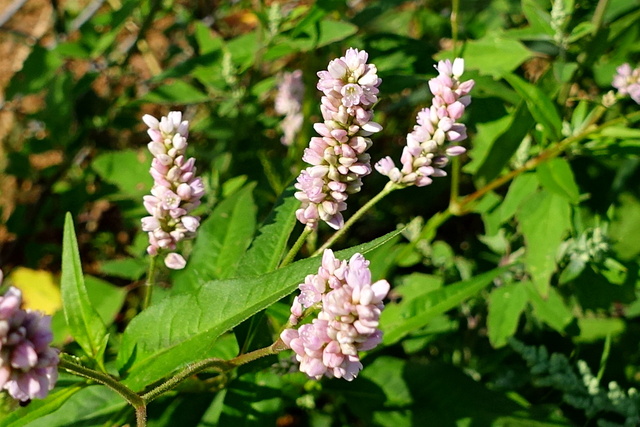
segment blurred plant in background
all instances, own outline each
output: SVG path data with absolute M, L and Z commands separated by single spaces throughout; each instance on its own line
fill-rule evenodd
M 623 425 L 636 422 L 639 351 L 638 256 L 640 252 L 640 211 L 637 76 L 640 4 L 630 0 L 354 1 L 74 1 L 61 2 L 2 0 L 0 4 L 0 139 L 0 261 L 6 284 L 21 289 L 24 307 L 52 314 L 53 345 L 62 350 L 60 378 L 49 396 L 21 406 L 7 394 L 1 425 L 119 425 L 135 423 L 136 409 L 146 405 L 148 425 L 352 425 L 411 426 L 427 420 L 434 425 Z M 383 84 L 372 102 L 380 128 L 367 152 L 373 161 L 400 157 L 417 114 L 434 100 L 429 82 L 442 73 L 433 66 L 450 60 L 456 78 L 455 58 L 464 58 L 464 79 L 474 81 L 472 106 L 452 113 L 467 131 L 443 177 L 422 188 L 413 186 L 383 193 L 394 167 L 366 177 L 343 211 L 350 224 L 338 233 L 324 223 L 309 231 L 296 222 L 295 179 L 305 167 L 303 155 L 325 113 L 316 90 L 317 73 L 351 47 L 366 52 Z M 368 261 L 372 284 L 385 278 L 392 285 L 379 320 L 382 344 L 358 357 L 364 367 L 355 381 L 309 380 L 278 338 L 290 318 L 291 293 L 321 266 L 320 251 L 331 244 L 340 261 L 362 253 Z M 177 110 L 189 121 L 189 144 L 183 156 L 196 158 L 203 194 L 188 216 L 200 218 L 197 238 L 185 241 L 180 251 L 189 262 L 177 272 L 160 265 L 148 275 L 148 236 L 139 223 L 148 213 L 140 201 L 153 187 L 143 116 L 164 117 Z M 150 276 L 155 291 L 146 305 L 142 289 Z M 292 82 L 288 108 L 282 107 L 287 79 Z M 66 373 L 86 369 L 93 381 Z M 588 367 L 599 367 L 595 379 Z

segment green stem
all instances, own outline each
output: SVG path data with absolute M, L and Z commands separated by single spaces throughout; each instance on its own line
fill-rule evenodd
M 70 360 L 69 356 L 63 354 L 60 358 L 59 367 L 75 375 L 93 380 L 98 383 L 105 385 L 119 394 L 129 403 L 135 408 L 138 427 L 142 427 L 146 426 L 146 404 L 143 398 L 111 376 L 107 374 L 88 368 Z
M 452 0 L 452 9 L 450 17 L 453 46 L 454 57 L 457 57 L 458 50 L 457 48 L 459 24 L 458 20 L 460 4 L 460 0 Z
M 473 202 L 477 200 L 489 192 L 505 184 L 524 172 L 534 169 L 541 164 L 556 157 L 567 149 L 572 144 L 582 140 L 592 134 L 610 126 L 640 119 L 640 111 L 635 112 L 626 116 L 611 120 L 598 126 L 593 125 L 599 120 L 607 109 L 599 105 L 594 111 L 589 120 L 583 125 L 578 133 L 566 138 L 553 146 L 542 152 L 536 157 L 529 160 L 523 166 L 495 179 L 483 187 L 459 201 L 454 203 L 450 208 L 453 214 L 458 215 L 466 214 L 469 210 Z
M 213 369 L 221 373 L 222 373 L 230 369 L 228 366 L 229 362 L 222 359 L 214 358 L 210 358 L 195 363 L 189 364 L 186 368 L 156 387 L 141 395 L 141 397 L 144 402 L 148 403 L 155 399 L 166 392 L 176 387 L 178 384 L 191 376 L 208 369 Z
M 313 228 L 309 227 L 305 227 L 305 228 L 296 241 L 283 260 L 278 268 L 281 268 L 291 263 L 302 246 L 308 237 L 313 231 Z
M 153 287 L 155 283 L 155 278 L 157 263 L 157 255 L 155 255 L 150 257 L 149 266 L 145 283 L 143 289 L 143 301 L 142 310 L 146 309 L 150 304 L 152 295 Z
M 372 207 L 395 189 L 401 188 L 400 186 L 390 181 L 389 181 L 380 193 L 371 199 L 364 205 L 344 224 L 342 228 L 334 233 L 332 237 L 327 240 L 319 249 L 314 252 L 312 256 L 316 256 L 324 252 L 324 250 L 332 246 L 333 243 L 345 234 L 354 223 L 359 219 Z
M 460 161 L 459 157 L 453 157 L 451 164 L 451 177 L 450 200 L 450 205 L 455 204 L 458 199 L 459 195 L 460 169 L 461 171 Z
M 604 17 L 604 14 L 608 6 L 609 0 L 599 0 L 595 11 L 591 21 L 594 27 L 592 33 L 595 35 L 600 29 L 602 25 Z
M 255 350 L 246 354 L 242 354 L 228 361 L 222 359 L 214 358 L 206 359 L 189 365 L 184 369 L 166 381 L 141 396 L 141 398 L 146 404 L 168 391 L 176 387 L 179 383 L 192 376 L 207 369 L 213 369 L 221 374 L 223 374 L 237 367 L 266 356 L 273 355 L 278 353 L 288 348 L 284 344 L 280 338 L 275 343 L 267 347 Z

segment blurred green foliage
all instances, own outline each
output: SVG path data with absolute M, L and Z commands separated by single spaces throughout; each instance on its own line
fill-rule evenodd
M 607 406 L 576 404 L 558 382 L 535 380 L 551 372 L 544 352 L 545 371 L 536 372 L 531 352 L 511 338 L 562 355 L 562 375 L 578 381 L 571 365 L 579 366 L 584 378 L 599 370 L 594 394 L 574 384 L 582 397 L 597 399 L 611 380 L 624 390 L 636 386 L 640 375 L 638 277 L 640 214 L 638 105 L 625 98 L 604 109 L 600 98 L 609 91 L 616 66 L 640 59 L 640 0 L 481 0 L 223 1 L 108 1 L 88 14 L 93 2 L 55 2 L 54 27 L 31 47 L 29 56 L 5 89 L 2 109 L 11 114 L 12 126 L 3 142 L 0 176 L 18 190 L 0 195 L 0 264 L 6 273 L 17 265 L 60 272 L 65 212 L 75 218 L 79 249 L 88 295 L 69 290 L 80 308 L 86 299 L 100 316 L 96 333 L 82 338 L 56 314 L 53 321 L 57 341 L 70 353 L 90 352 L 106 370 L 141 389 L 183 363 L 214 355 L 226 358 L 271 343 L 288 317 L 288 300 L 276 302 L 295 288 L 285 280 L 312 272 L 313 261 L 273 273 L 293 231 L 294 239 L 302 228 L 290 216 L 297 207 L 289 187 L 303 166 L 301 157 L 320 115 L 315 73 L 350 46 L 367 50 L 383 81 L 375 118 L 385 129 L 373 137 L 372 160 L 388 155 L 398 158 L 418 111 L 430 103 L 428 83 L 437 59 L 465 57 L 466 76 L 477 82 L 464 120 L 469 130 L 468 155 L 449 172 L 459 178 L 450 204 L 450 179 L 441 179 L 426 188 L 410 188 L 392 193 L 359 222 L 339 248 L 365 243 L 407 225 L 367 253 L 375 279 L 385 277 L 394 285 L 382 322 L 384 346 L 366 355 L 362 376 L 351 384 L 337 380 L 313 381 L 293 371 L 288 353 L 239 369 L 221 391 L 191 380 L 149 405 L 149 425 L 211 426 L 280 425 L 346 426 L 625 425 L 625 419 Z M 136 290 L 146 269 L 146 236 L 140 231 L 141 199 L 151 186 L 142 114 L 164 115 L 171 109 L 180 109 L 191 122 L 190 149 L 208 190 L 198 214 L 204 219 L 186 270 L 166 277 L 167 286 L 154 294 L 156 306 L 133 321 L 132 328 L 121 334 L 139 302 Z M 115 393 L 99 385 L 82 386 L 65 375 L 50 397 L 8 414 L 2 425 L 120 425 L 134 421 L 133 410 Z M 292 146 L 283 146 L 273 103 L 280 72 L 303 69 L 305 123 Z M 366 178 L 362 192 L 350 199 L 347 217 L 382 189 L 385 180 L 375 173 Z M 71 285 L 83 289 L 79 258 L 74 260 Z M 167 358 L 162 331 L 170 322 L 175 329 Z M 629 414 L 640 407 L 637 394 L 624 394 Z M 197 290 L 211 280 L 221 280 L 220 293 Z M 269 273 L 266 280 L 241 281 L 243 276 Z M 206 320 L 190 324 L 189 308 Z M 331 232 L 321 226 L 317 239 L 321 243 Z

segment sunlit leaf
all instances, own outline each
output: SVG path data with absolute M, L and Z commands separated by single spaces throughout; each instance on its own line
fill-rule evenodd
M 478 40 L 467 41 L 464 53 L 465 66 L 470 69 L 477 69 L 483 74 L 487 74 L 497 77 L 502 77 L 515 69 L 521 64 L 532 56 L 532 52 L 525 48 L 523 44 L 518 41 L 501 38 L 493 33 L 489 36 Z
M 110 151 L 106 151 L 96 157 L 91 164 L 93 169 L 97 172 L 100 177 L 106 181 L 117 186 L 122 194 L 128 197 L 142 200 L 141 197 L 150 191 L 153 181 L 148 171 L 151 163 L 151 156 L 146 149 L 136 151 L 132 150 Z
M 29 406 L 19 408 L 0 420 L 0 424 L 5 427 L 19 427 L 27 425 L 35 425 L 42 422 L 41 418 L 46 416 L 56 411 L 75 394 L 84 388 L 80 383 L 72 386 L 68 386 L 52 391 L 44 400 L 35 400 L 30 402 Z
M 174 275 L 174 283 L 173 290 L 177 293 L 198 289 L 201 283 L 212 280 L 232 277 L 255 232 L 256 220 L 256 208 L 252 193 L 255 184 L 250 184 L 217 205 L 212 214 L 201 224 L 192 252 L 185 269 L 178 272 Z
M 573 204 L 578 204 L 580 195 L 578 186 L 576 183 L 573 172 L 570 165 L 565 159 L 559 158 L 555 158 L 543 163 L 535 170 L 542 186 L 548 190 L 566 199 Z
M 530 112 L 537 122 L 543 126 L 551 138 L 558 142 L 561 137 L 562 122 L 555 105 L 546 93 L 540 88 L 532 84 L 513 74 L 505 74 L 503 77 L 524 99 Z
M 527 291 L 521 283 L 517 282 L 493 290 L 489 296 L 489 312 L 487 322 L 488 333 L 491 344 L 495 348 L 501 347 L 507 344 L 509 338 L 513 336 L 517 329 L 520 316 L 526 306 L 528 299 Z
M 465 300 L 475 295 L 491 283 L 498 276 L 508 270 L 509 267 L 501 267 L 479 275 L 467 280 L 448 285 L 419 297 L 412 299 L 405 304 L 399 303 L 403 306 L 400 310 L 384 311 L 381 317 L 381 327 L 384 333 L 383 342 L 387 345 L 393 344 L 406 335 L 428 324 L 431 319 L 457 306 Z
M 104 350 L 103 346 L 107 333 L 104 323 L 91 303 L 85 285 L 75 232 L 71 214 L 67 213 L 65 220 L 63 243 L 61 288 L 64 313 L 72 335 L 88 356 L 95 357 Z
M 195 293 L 174 295 L 153 305 L 133 319 L 124 333 L 118 359 L 119 369 L 128 371 L 123 382 L 136 390 L 164 377 L 184 364 L 198 360 L 214 346 L 216 337 L 295 290 L 307 274 L 316 271 L 321 260 L 319 256 L 302 260 L 265 275 L 256 277 L 205 282 Z M 368 243 L 337 252 L 336 257 L 345 259 L 357 252 L 365 254 L 397 235 L 401 232 L 395 231 Z
M 242 257 L 239 263 L 237 271 L 237 276 L 249 276 L 263 274 L 273 270 L 277 267 L 286 247 L 287 241 L 296 223 L 295 211 L 299 208 L 300 202 L 292 195 L 295 191 L 294 187 L 289 187 L 282 195 L 272 212 L 259 229 L 255 238 L 246 252 Z
M 571 227 L 571 208 L 567 200 L 555 194 L 543 190 L 527 200 L 521 207 L 516 216 L 520 224 L 520 228 L 524 236 L 526 245 L 526 252 L 525 257 L 527 269 L 531 274 L 532 280 L 542 297 L 546 298 L 549 292 L 550 284 L 550 279 L 557 267 L 556 263 L 557 249 Z

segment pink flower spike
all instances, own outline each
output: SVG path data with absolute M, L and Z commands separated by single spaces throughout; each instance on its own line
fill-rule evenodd
M 154 180 L 154 184 L 151 190 L 151 196 L 144 196 L 143 203 L 150 215 L 142 219 L 142 230 L 149 232 L 149 245 L 146 251 L 153 256 L 165 251 L 174 251 L 181 240 L 193 238 L 199 225 L 199 218 L 187 215 L 200 204 L 200 199 L 204 193 L 204 187 L 200 178 L 195 176 L 195 159 L 184 157 L 187 146 L 188 128 L 189 122 L 182 119 L 182 112 L 172 111 L 160 120 L 148 115 L 143 116 L 143 120 L 149 127 L 148 132 L 152 140 L 148 145 L 149 150 L 154 156 L 150 173 Z M 166 255 L 165 263 L 169 268 L 176 269 L 184 268 L 186 262 L 182 256 L 176 253 Z
M 338 260 L 329 249 L 323 253 L 322 263 L 318 270 L 318 274 L 306 276 L 304 283 L 299 285 L 301 296 L 296 298 L 291 310 L 292 314 L 291 318 L 297 321 L 301 308 L 297 302 L 307 292 L 307 298 L 312 288 L 320 294 L 311 299 L 321 301 L 320 311 L 313 321 L 300 327 L 298 331 L 287 329 L 280 334 L 283 342 L 296 353 L 296 358 L 300 363 L 299 369 L 310 377 L 319 379 L 322 375 L 353 380 L 362 368 L 359 357 L 359 352 L 372 349 L 381 341 L 382 334 L 378 327 L 380 314 L 384 306 L 383 301 L 389 290 L 389 283 L 383 280 L 372 284 L 368 261 L 360 254 L 353 255 L 349 261 Z
M 433 95 L 432 105 L 420 111 L 417 116 L 417 123 L 412 132 L 407 135 L 407 142 L 401 157 L 402 167 L 398 169 L 394 166 L 392 161 L 384 159 L 376 164 L 376 169 L 382 174 L 388 177 L 390 181 L 405 186 L 414 185 L 420 187 L 432 184 L 432 177 L 447 175 L 440 168 L 445 166 L 449 157 L 454 157 L 463 153 L 467 150 L 456 143 L 467 138 L 466 129 L 464 124 L 457 122 L 464 114 L 466 106 L 470 104 L 471 99 L 468 94 L 474 85 L 474 81 L 470 80 L 462 82 L 460 78 L 464 71 L 464 61 L 460 58 L 456 58 L 453 63 L 449 60 L 440 61 L 436 66 L 439 75 L 429 81 L 429 87 Z
M 57 378 L 58 350 L 49 347 L 52 337 L 50 317 L 37 312 L 23 310 L 20 306 L 22 301 L 20 291 L 16 288 L 11 287 L 0 299 L 0 345 L 3 349 L 0 353 L 0 389 L 6 390 L 14 398 L 21 401 L 26 401 L 36 398 L 44 398 L 53 387 Z
M 312 138 L 302 160 L 312 165 L 301 172 L 295 185 L 297 191 L 295 197 L 301 201 L 301 208 L 295 213 L 298 220 L 311 228 L 316 228 L 319 220 L 325 221 L 331 228 L 340 229 L 345 223 L 342 213 L 346 208 L 346 201 L 349 195 L 359 191 L 362 184 L 361 178 L 371 173 L 370 156 L 365 152 L 372 144 L 368 136 L 383 129 L 380 125 L 371 121 L 373 116 L 372 105 L 377 101 L 378 87 L 381 82 L 374 64 L 367 64 L 368 54 L 357 49 L 348 49 L 343 57 L 330 61 L 327 70 L 318 72 L 319 81 L 316 87 L 324 93 L 321 103 L 321 111 L 324 122 L 313 124 L 314 129 L 321 136 Z M 340 188 L 334 184 L 347 184 Z

